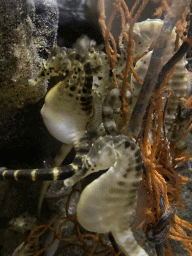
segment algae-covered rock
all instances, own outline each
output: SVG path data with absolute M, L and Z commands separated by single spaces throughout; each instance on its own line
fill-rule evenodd
M 22 126 L 27 127 L 30 122 L 26 118 L 25 114 L 30 111 L 31 107 L 39 101 L 45 94 L 47 90 L 47 82 L 41 83 L 34 86 L 29 85 L 29 79 L 33 78 L 38 73 L 42 63 L 42 60 L 47 58 L 48 52 L 52 50 L 56 42 L 58 19 L 58 10 L 56 0 L 2 0 L 0 6 L 0 75 L 0 103 L 0 148 L 4 147 L 12 139 L 18 138 L 23 133 Z M 39 111 L 42 106 L 34 107 L 34 110 Z
M 5 1 L 1 1 L 0 10 L 1 14 L 0 19 L 0 35 L 1 39 L 0 44 L 0 50 L 1 54 L 0 59 L 0 74 L 1 90 L 0 95 L 1 107 L 0 105 L 1 111 L 5 111 L 16 108 L 22 108 L 25 104 L 34 103 L 46 94 L 46 84 L 40 84 L 34 87 L 33 87 L 28 84 L 28 80 L 37 74 L 42 62 L 42 58 L 47 55 L 47 51 L 51 50 L 55 42 L 58 19 L 58 13 L 55 1 L 46 0 L 44 1 L 23 1 L 7 0 Z

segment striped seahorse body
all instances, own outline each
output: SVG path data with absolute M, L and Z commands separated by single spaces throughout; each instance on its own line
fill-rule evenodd
M 90 173 L 110 167 L 108 171 L 95 180 L 86 187 L 81 194 L 79 202 L 77 206 L 77 217 L 80 224 L 86 229 L 92 232 L 102 233 L 111 232 L 122 251 L 127 255 L 136 256 L 134 255 L 145 256 L 149 255 L 137 243 L 130 228 L 131 217 L 136 208 L 137 194 L 139 183 L 141 179 L 142 166 L 143 166 L 140 150 L 134 141 L 123 135 L 111 136 L 100 137 L 93 145 L 89 153 L 84 161 L 83 167 L 87 172 L 81 175 L 72 177 L 65 181 L 65 184 L 72 185 L 80 179 Z
M 187 70 L 185 67 L 186 65 L 186 61 L 184 57 L 182 60 L 178 62 L 175 66 L 174 72 L 167 84 L 166 87 L 172 90 L 173 92 L 169 99 L 169 101 L 165 117 L 165 121 L 167 126 L 168 131 L 172 126 L 175 119 L 176 113 L 176 111 L 179 105 L 181 105 L 181 98 L 183 98 L 187 99 L 190 93 L 190 81 Z
M 110 91 L 110 92 L 106 97 L 103 103 L 102 112 L 102 119 L 106 132 L 110 135 L 116 135 L 120 134 L 120 130 L 122 132 L 121 128 L 124 126 L 125 126 L 122 115 L 121 108 L 122 104 L 121 99 L 121 88 L 114 88 L 114 89 Z M 129 107 L 132 103 L 132 98 L 131 94 L 129 90 L 127 90 L 126 93 L 126 100 Z M 128 134 L 122 133 L 126 135 Z
M 103 103 L 102 114 L 102 118 L 104 126 L 108 134 L 112 135 L 116 135 L 120 134 L 114 119 L 114 115 L 113 113 L 114 109 L 117 109 L 121 107 L 121 93 L 119 88 L 114 88 L 105 99 Z

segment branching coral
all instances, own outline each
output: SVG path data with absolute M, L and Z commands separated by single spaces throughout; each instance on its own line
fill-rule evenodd
M 146 214 L 143 220 L 144 231 L 150 222 L 156 223 L 160 216 L 160 197 L 162 194 L 166 208 L 179 201 L 180 206 L 183 206 L 180 196 L 180 185 L 186 184 L 188 178 L 179 176 L 174 169 L 179 161 L 184 161 L 190 158 L 184 152 L 182 160 L 179 156 L 174 150 L 174 159 L 171 158 L 170 151 L 170 146 L 165 135 L 164 139 L 161 135 L 161 131 L 164 121 L 164 116 L 162 110 L 162 92 L 166 83 L 172 74 L 168 74 L 167 78 L 163 73 L 163 78 L 159 84 L 158 88 L 150 101 L 152 91 L 155 86 L 158 76 L 162 66 L 159 54 L 163 54 L 162 50 L 156 52 L 156 50 L 161 48 L 162 40 L 157 40 L 153 53 L 154 58 L 159 64 L 154 64 L 152 59 L 146 76 L 143 83 L 142 89 L 137 100 L 136 106 L 129 121 L 129 129 L 137 134 L 144 115 L 144 120 L 138 140 L 142 153 L 146 172 L 141 183 L 142 189 L 146 190 L 145 198 L 141 196 L 140 200 L 144 200 L 143 204 L 143 208 Z M 122 109 L 124 112 L 124 117 L 126 122 L 127 115 L 123 108 L 126 104 L 125 97 L 123 93 L 126 89 L 128 70 L 129 66 L 139 84 L 141 82 L 134 69 L 134 62 L 133 58 L 134 44 L 138 42 L 133 40 L 133 24 L 135 23 L 137 15 L 131 17 L 130 13 L 124 1 L 116 1 L 114 7 L 116 7 L 106 28 L 104 19 L 104 2 L 102 0 L 100 21 L 105 37 L 105 43 L 107 51 L 111 59 L 112 67 L 115 68 L 117 56 L 116 46 L 113 46 L 114 42 L 113 38 L 109 31 L 115 14 L 119 10 L 122 20 L 122 30 L 120 36 L 120 41 L 122 36 L 127 44 L 126 50 L 127 52 L 126 66 L 124 70 L 123 81 L 122 97 L 124 98 L 122 102 Z M 174 1 L 170 8 L 166 1 L 162 1 L 162 6 L 157 10 L 157 14 L 162 14 L 163 11 L 168 12 L 165 24 L 174 21 L 172 28 L 181 17 L 188 3 L 183 1 Z M 190 244 L 192 240 L 186 236 L 186 233 L 182 230 L 181 226 L 186 227 L 185 221 L 181 220 L 176 215 L 171 222 L 170 234 L 172 231 L 175 235 L 168 235 L 168 238 L 173 238 L 182 241 L 191 255 Z M 132 9 L 134 11 L 137 6 L 139 13 L 147 2 L 146 0 L 138 8 L 139 1 L 136 1 Z M 128 33 L 124 36 L 125 31 L 125 16 L 130 25 Z M 170 26 L 163 40 L 167 43 L 169 33 L 171 33 Z M 189 49 L 191 42 L 190 40 L 183 44 L 186 44 L 184 53 Z M 170 246 L 165 253 L 171 255 Z M 182 8 L 175 7 L 175 3 L 181 4 Z M 166 65 L 163 71 L 167 74 L 167 69 L 170 70 Z M 150 131 L 152 131 L 152 142 L 149 138 Z M 181 240 L 178 228 L 183 235 Z M 187 228 L 191 230 L 192 227 L 189 223 Z M 140 202 L 141 209 L 137 209 L 143 213 L 142 206 Z M 172 15 L 176 18 L 170 21 Z M 109 41 L 113 42 L 111 48 Z M 148 87 L 150 82 L 152 87 Z M 179 60 L 178 57 L 174 64 Z M 163 36 L 162 32 L 159 37 Z M 142 222 L 137 221 L 140 225 Z

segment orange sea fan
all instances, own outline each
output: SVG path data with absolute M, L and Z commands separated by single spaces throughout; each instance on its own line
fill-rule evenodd
M 141 149 L 147 174 L 143 176 L 140 189 L 145 190 L 143 200 L 146 202 L 139 203 L 139 207 L 143 209 L 137 209 L 135 224 L 133 226 L 133 231 L 138 226 L 142 225 L 145 231 L 148 224 L 151 222 L 155 223 L 159 219 L 161 214 L 160 209 L 160 195 L 162 195 L 166 209 L 168 209 L 170 205 L 177 205 L 177 207 L 184 207 L 180 194 L 181 190 L 181 185 L 187 184 L 188 178 L 180 175 L 174 169 L 179 162 L 183 162 L 191 158 L 184 152 L 182 158 L 179 157 L 178 152 L 174 152 L 174 157 L 173 159 L 170 153 L 170 144 L 166 137 L 162 138 L 161 131 L 163 123 L 162 102 L 162 97 L 161 92 L 166 83 L 171 76 L 173 71 L 171 71 L 162 84 L 157 94 L 154 98 L 151 105 L 148 110 L 147 119 L 143 131 L 144 137 L 138 137 L 137 139 Z M 135 77 L 138 77 L 134 69 L 132 54 L 134 50 L 134 43 L 132 37 L 132 29 L 140 14 L 144 9 L 148 1 L 143 1 L 143 5 L 139 5 L 140 1 L 136 1 L 131 10 L 128 9 L 124 0 L 115 0 L 114 9 L 107 25 L 105 23 L 105 0 L 100 0 L 100 6 L 101 13 L 100 18 L 100 23 L 104 34 L 106 50 L 111 60 L 111 67 L 114 68 L 116 66 L 118 57 L 116 49 L 117 49 L 117 45 L 113 50 L 114 39 L 110 31 L 114 17 L 119 12 L 121 17 L 122 25 L 120 29 L 120 44 L 122 41 L 122 37 L 126 41 L 127 49 L 126 67 L 122 76 L 123 81 L 122 94 L 122 98 L 124 98 L 126 88 L 129 68 L 133 72 Z M 192 225 L 176 216 L 171 221 L 170 233 L 167 237 L 173 239 L 180 241 L 184 244 L 190 255 L 192 255 L 192 238 L 188 237 L 182 227 L 192 230 Z M 167 13 L 170 7 L 172 1 L 161 0 L 161 5 L 154 14 L 160 17 L 163 13 Z M 180 36 L 185 29 L 181 29 L 186 27 L 186 11 L 183 16 L 181 21 L 178 23 L 180 28 Z M 122 105 L 122 111 L 126 123 L 126 104 L 123 100 Z M 125 21 L 130 24 L 129 32 L 125 32 Z M 172 255 L 169 243 L 166 251 L 166 255 Z M 153 137 L 153 143 L 150 141 L 149 136 L 150 131 L 152 131 Z M 191 103 L 191 98 L 185 103 L 187 104 Z M 112 37 L 113 44 L 109 44 Z M 116 77 L 114 73 L 114 81 L 116 81 Z M 134 16 L 135 10 L 138 10 Z M 145 210 L 145 216 L 143 213 Z

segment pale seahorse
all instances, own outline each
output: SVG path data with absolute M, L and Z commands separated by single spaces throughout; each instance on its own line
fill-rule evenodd
M 136 144 L 135 141 L 123 135 L 113 136 L 106 135 L 106 136 L 98 138 L 93 144 L 88 154 L 82 160 L 82 167 L 71 177 L 65 180 L 64 183 L 67 186 L 71 186 L 78 181 L 91 173 L 101 170 L 109 168 L 107 172 L 88 185 L 82 193 L 77 208 L 77 214 L 78 220 L 83 227 L 90 231 L 101 233 L 111 232 L 119 246 L 126 255 L 132 255 L 147 256 L 147 253 L 137 244 L 130 227 L 131 217 L 136 208 L 137 196 L 137 192 L 143 167 L 142 158 L 139 148 Z M 51 179 L 65 179 L 68 173 L 64 172 L 62 177 L 59 167 L 58 168 L 50 169 L 45 172 L 49 175 Z M 19 170 L 14 173 L 14 177 L 18 180 L 22 179 L 25 171 Z M 31 176 L 34 180 L 42 175 L 40 170 L 32 171 Z M 1 170 L 5 174 L 0 174 L 6 178 L 13 177 L 13 173 L 9 170 Z M 71 168 L 72 164 L 67 167 Z
M 165 88 L 171 89 L 172 94 L 169 99 L 166 111 L 165 120 L 167 130 L 170 131 L 168 135 L 169 139 L 171 136 L 171 130 L 173 123 L 175 119 L 176 111 L 178 107 L 181 103 L 181 98 L 188 98 L 190 91 L 190 79 L 186 67 L 187 62 L 185 56 L 175 65 L 175 69 L 173 75 L 169 80 Z M 148 19 L 145 21 L 135 23 L 133 30 L 133 38 L 135 42 L 135 49 L 133 53 L 133 57 L 140 55 L 148 50 L 150 45 L 156 40 L 163 24 L 163 21 L 159 19 Z M 144 80 L 149 64 L 152 52 L 148 52 L 145 56 L 138 60 L 135 66 L 135 69 L 140 79 Z M 175 46 L 176 34 L 175 29 L 172 32 L 171 36 L 165 51 L 165 55 L 163 59 L 163 65 L 173 56 Z M 132 73 L 131 78 L 131 82 L 132 104 L 131 109 L 133 109 L 142 86 L 135 78 Z M 120 48 L 121 50 L 121 59 L 120 57 L 117 67 L 113 71 L 113 73 L 118 74 L 123 71 L 125 66 L 126 54 L 126 47 L 128 46 L 122 44 Z M 127 25 L 127 30 L 129 29 L 129 25 Z M 166 96 L 166 94 L 163 95 Z
M 185 55 L 175 66 L 174 72 L 165 87 L 172 90 L 172 94 L 169 99 L 165 117 L 166 129 L 170 130 L 172 126 L 175 119 L 176 111 L 178 107 L 181 103 L 180 98 L 188 98 L 190 90 L 189 82 L 189 78 L 186 67 L 187 62 Z M 155 38 L 155 36 L 151 34 L 153 33 L 157 36 L 164 22 L 160 20 L 148 20 L 140 23 L 136 23 L 136 30 L 134 29 L 134 37 L 133 35 L 134 41 L 139 36 L 137 35 L 138 31 L 142 31 L 143 27 L 145 27 L 144 33 L 138 32 L 144 35 L 148 33 L 149 38 L 151 37 L 150 42 L 148 39 L 148 48 Z M 135 66 L 135 69 L 140 79 L 144 80 L 149 64 L 151 57 L 152 52 L 148 52 L 145 56 L 138 60 Z M 166 48 L 164 57 L 162 61 L 164 65 L 172 56 L 173 56 L 174 52 L 176 36 L 175 30 L 173 30 L 171 34 L 170 40 L 169 40 Z M 133 98 L 133 104 L 135 104 L 138 95 L 141 89 L 142 85 L 135 79 L 133 75 L 131 75 L 131 91 Z M 138 49 L 138 46 L 136 46 L 136 50 Z M 143 53 L 146 49 L 143 49 Z M 140 55 L 141 52 L 138 51 Z M 137 40 L 136 43 L 137 45 Z
M 133 38 L 135 42 L 135 48 L 133 52 L 133 56 L 134 58 L 139 55 L 143 54 L 144 52 L 148 50 L 149 46 L 156 40 L 159 34 L 163 21 L 159 19 L 148 19 L 146 20 L 141 22 L 135 23 L 133 30 Z M 118 74 L 122 72 L 125 67 L 127 55 L 126 57 L 126 50 L 127 44 L 125 43 L 120 46 L 121 54 L 117 67 L 113 70 L 113 73 Z M 127 23 L 126 31 L 128 31 L 130 26 Z
M 100 88 L 105 87 L 102 81 L 105 73 L 106 77 L 108 73 L 103 70 L 107 69 L 104 64 L 106 62 L 107 55 L 100 50 L 96 48 L 94 41 L 90 41 L 85 35 L 76 42 L 74 49 L 69 49 L 56 47 L 51 53 L 47 62 L 43 64 L 42 68 L 39 75 L 35 80 L 35 84 L 40 80 L 55 76 L 58 76 L 59 81 L 48 93 L 45 99 L 45 103 L 41 111 L 45 123 L 48 129 L 53 136 L 60 141 L 67 144 L 74 143 L 85 134 L 85 131 L 96 129 L 101 122 L 101 106 L 100 99 L 98 99 Z M 94 79 L 93 78 L 99 76 L 100 80 L 98 87 L 93 91 Z M 103 72 L 103 77 L 101 76 L 101 72 Z
M 144 256 L 148 255 L 141 246 L 139 246 L 134 237 L 130 227 L 131 217 L 136 207 L 138 186 L 141 179 L 141 174 L 143 166 L 142 157 L 139 148 L 136 144 L 135 141 L 123 135 L 115 136 L 108 136 L 100 137 L 94 142 L 90 151 L 83 161 L 82 169 L 72 177 L 64 181 L 65 186 L 70 186 L 89 174 L 104 169 L 109 168 L 109 170 L 91 183 L 83 190 L 77 208 L 77 217 L 80 224 L 86 229 L 92 232 L 102 233 L 111 232 L 122 251 L 127 255 L 136 256 L 134 255 Z
M 101 51 L 99 47 L 96 46 L 94 41 L 90 41 L 86 35 L 78 39 L 73 49 L 69 49 L 56 47 L 50 54 L 46 63 L 43 63 L 41 70 L 38 76 L 31 84 L 35 84 L 42 80 L 47 79 L 54 76 L 58 77 L 59 81 L 48 93 L 45 99 L 45 103 L 41 111 L 42 116 L 45 124 L 50 133 L 58 140 L 66 144 L 71 144 L 77 146 L 76 144 L 79 139 L 84 136 L 86 131 L 92 131 L 96 130 L 102 120 L 101 114 L 102 108 L 101 103 L 106 94 L 114 86 L 110 74 L 109 59 L 107 55 Z M 59 165 L 63 160 L 61 156 L 56 162 L 55 165 Z M 105 83 L 107 79 L 109 83 Z

